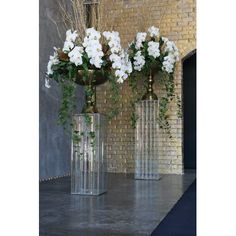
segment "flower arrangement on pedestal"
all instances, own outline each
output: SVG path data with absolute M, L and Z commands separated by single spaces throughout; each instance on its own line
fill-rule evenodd
M 45 86 L 50 88 L 50 80 L 52 79 L 58 82 L 62 88 L 62 100 L 59 115 L 59 123 L 65 127 L 72 116 L 76 106 L 75 95 L 76 84 L 83 85 L 85 88 L 86 103 L 82 111 L 84 113 L 94 113 L 98 112 L 96 106 L 96 85 L 109 81 L 111 85 L 111 90 L 114 92 L 113 101 L 118 102 L 119 93 L 118 84 L 124 82 L 129 76 L 128 80 L 133 92 L 138 96 L 132 103 L 133 108 L 136 101 L 143 100 L 156 100 L 157 96 L 153 91 L 154 75 L 158 74 L 158 80 L 163 84 L 166 91 L 165 96 L 161 97 L 159 103 L 159 117 L 158 119 L 160 127 L 165 129 L 170 135 L 170 126 L 167 113 L 169 102 L 176 98 L 178 107 L 181 108 L 179 96 L 175 95 L 174 72 L 176 63 L 179 59 L 179 53 L 175 43 L 167 38 L 160 35 L 158 28 L 153 26 L 148 29 L 148 32 L 138 32 L 134 41 L 129 45 L 128 52 L 121 47 L 119 33 L 114 31 L 106 31 L 102 33 L 93 28 L 86 28 L 84 37 L 79 37 L 77 31 L 67 30 L 66 37 L 63 48 L 54 48 L 54 53 L 50 58 L 47 68 L 47 76 L 45 80 Z M 134 111 L 131 116 L 132 123 L 134 127 L 137 119 Z M 116 106 L 112 105 L 113 109 L 110 114 L 110 118 L 117 114 Z M 143 85 L 142 89 L 138 89 L 138 84 L 142 81 Z M 139 80 L 139 75 L 143 76 L 143 80 Z
M 174 80 L 173 76 L 176 63 L 179 59 L 179 53 L 177 48 L 174 42 L 169 40 L 165 37 L 161 36 L 158 28 L 153 26 L 148 29 L 148 32 L 138 32 L 135 39 L 129 46 L 129 59 L 131 60 L 133 68 L 133 73 L 129 79 L 129 83 L 134 93 L 138 94 L 138 96 L 133 103 L 133 104 L 139 100 L 157 100 L 157 97 L 153 90 L 152 86 L 154 82 L 154 75 L 158 73 L 161 76 L 158 76 L 159 81 L 164 85 L 166 91 L 166 95 L 160 99 L 159 119 L 159 123 L 161 128 L 165 128 L 170 135 L 170 127 L 167 117 L 168 105 L 171 100 L 176 96 L 174 92 Z M 143 78 L 142 82 L 143 84 L 144 91 L 137 88 L 140 80 L 137 75 L 141 75 Z M 134 126 L 137 118 L 134 112 L 131 117 L 133 126 Z
M 83 85 L 85 88 L 86 104 L 83 109 L 83 113 L 97 113 L 96 105 L 95 86 L 108 81 L 112 84 L 112 89 L 115 93 L 114 97 L 118 96 L 117 92 L 119 91 L 117 87 L 119 83 L 123 83 L 128 77 L 132 71 L 132 65 L 126 52 L 121 46 L 119 33 L 106 31 L 102 33 L 96 30 L 92 27 L 86 29 L 83 41 L 79 40 L 77 31 L 68 30 L 66 33 L 66 40 L 62 49 L 58 48 L 54 48 L 54 54 L 50 58 L 47 68 L 47 76 L 45 80 L 45 86 L 50 89 L 50 80 L 52 79 L 58 82 L 62 88 L 62 100 L 59 115 L 59 123 L 66 126 L 76 108 L 75 94 L 76 84 Z

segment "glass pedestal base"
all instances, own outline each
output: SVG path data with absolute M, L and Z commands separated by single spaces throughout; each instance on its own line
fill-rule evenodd
M 135 179 L 156 180 L 160 179 L 158 171 L 158 134 L 159 126 L 157 121 L 158 115 L 158 100 L 144 100 L 135 104 L 135 111 L 137 115 L 137 120 L 135 134 Z
M 74 131 L 76 132 L 79 139 L 78 143 L 72 141 L 71 160 L 71 194 L 92 195 L 99 195 L 107 191 L 107 164 L 105 148 L 106 128 L 106 118 L 103 114 L 95 113 L 93 114 L 86 114 L 87 118 L 91 119 L 90 124 L 87 124 L 84 114 L 79 114 L 74 116 L 74 120 L 75 124 Z

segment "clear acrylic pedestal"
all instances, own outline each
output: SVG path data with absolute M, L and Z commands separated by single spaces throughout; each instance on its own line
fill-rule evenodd
M 74 116 L 74 120 L 75 124 L 74 129 L 81 140 L 77 143 L 72 142 L 71 157 L 71 194 L 92 195 L 99 195 L 107 191 L 107 164 L 105 148 L 106 128 L 106 119 L 105 115 L 98 113 L 93 113 L 85 115 L 91 119 L 90 125 L 86 123 L 85 116 L 84 114 L 79 114 Z
M 158 100 L 144 100 L 135 104 L 135 112 L 137 116 L 136 128 L 135 133 L 135 179 L 156 180 L 160 179 L 158 171 L 158 135 L 159 127 L 157 119 L 158 119 Z

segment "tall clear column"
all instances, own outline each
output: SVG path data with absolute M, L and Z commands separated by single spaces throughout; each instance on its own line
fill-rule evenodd
M 158 165 L 158 136 L 159 126 L 157 121 L 158 117 L 158 100 L 144 100 L 135 104 L 135 111 L 137 116 L 137 120 L 135 134 L 135 179 L 159 180 Z
M 79 114 L 74 116 L 74 121 L 75 123 L 74 130 L 80 140 L 77 142 L 72 141 L 71 162 L 71 194 L 94 195 L 99 195 L 107 191 L 107 162 L 105 149 L 106 129 L 106 118 L 103 114 L 98 113 L 86 114 L 87 119 L 84 114 Z M 85 121 L 90 118 L 90 123 Z

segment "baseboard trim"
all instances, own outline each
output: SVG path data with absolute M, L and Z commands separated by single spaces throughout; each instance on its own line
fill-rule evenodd
M 67 177 L 71 175 L 70 173 L 66 173 L 68 174 L 57 176 L 55 176 L 43 179 L 39 179 L 39 181 L 40 183 L 45 181 L 54 180 L 60 178 Z

